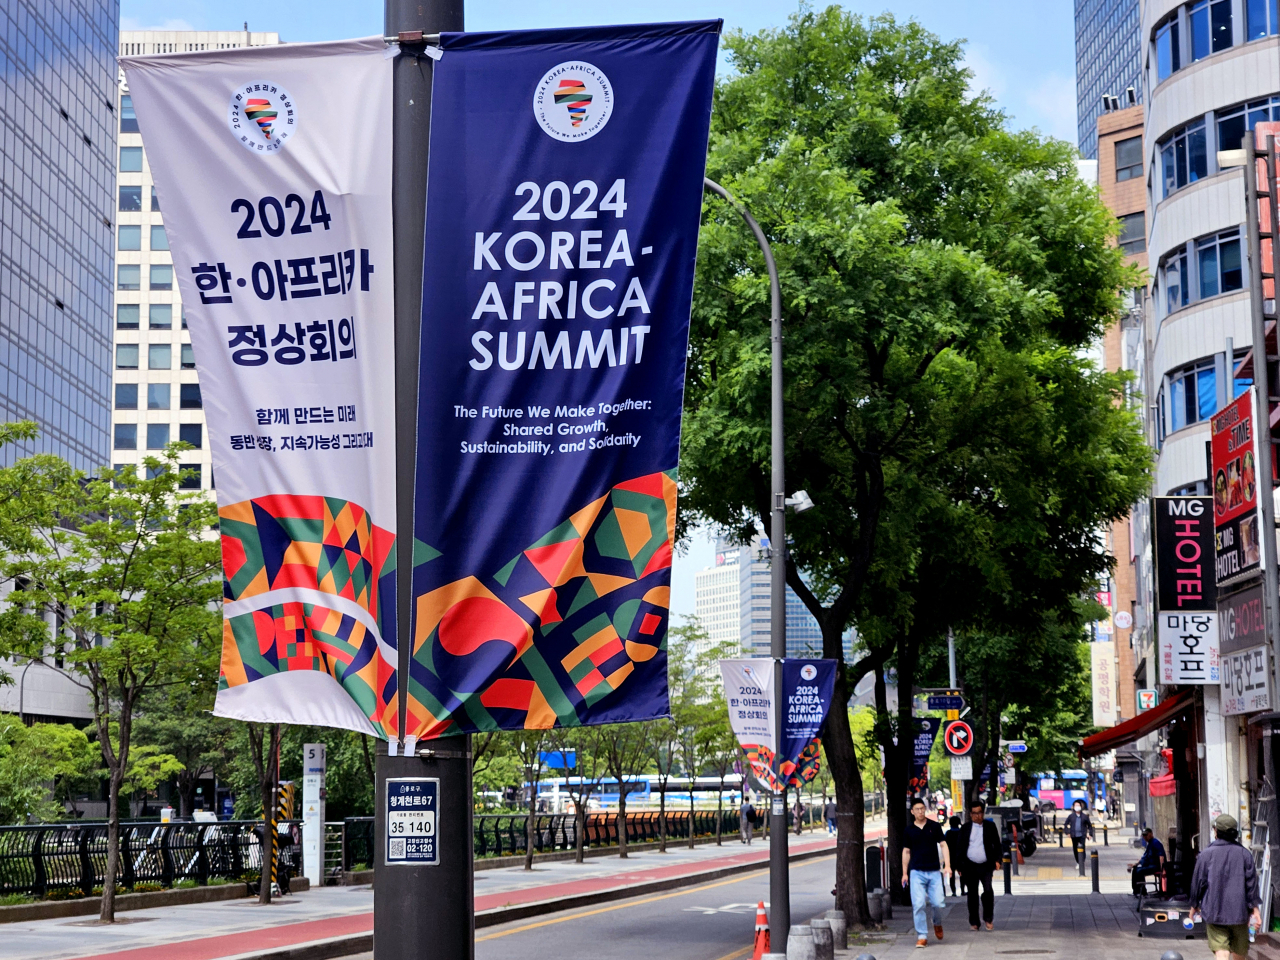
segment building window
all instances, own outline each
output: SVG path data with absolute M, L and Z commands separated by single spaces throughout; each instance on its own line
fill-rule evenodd
M 122 330 L 135 330 L 139 329 L 140 308 L 138 304 L 117 304 L 117 315 L 116 328 Z
M 151 264 L 149 275 L 149 289 L 154 290 L 171 290 L 173 285 L 173 269 L 171 264 Z
M 1189 296 L 1187 280 L 1187 258 L 1184 250 L 1167 258 L 1161 269 L 1161 278 L 1166 294 L 1166 314 L 1170 314 L 1186 306 L 1189 302 Z
M 151 187 L 150 200 L 150 209 L 152 212 L 156 212 L 160 211 L 160 203 L 154 185 Z
M 1131 255 L 1143 252 L 1146 248 L 1145 233 L 1145 211 L 1118 217 L 1121 227 L 1118 244 L 1126 254 Z
M 120 264 L 117 269 L 118 279 L 117 286 L 120 291 L 136 291 L 140 289 L 140 265 L 134 264 Z
M 124 410 L 136 410 L 138 405 L 138 385 L 134 383 L 117 383 L 115 387 L 115 409 Z
M 1204 480 L 1198 480 L 1191 483 L 1173 489 L 1168 492 L 1167 496 L 1202 496 L 1208 494 L 1208 483 Z
M 136 117 L 136 113 L 130 95 L 122 95 L 120 105 L 120 133 L 138 133 L 139 129 Z
M 165 251 L 169 250 L 169 246 L 165 229 L 163 225 L 151 225 L 150 232 L 150 249 L 154 251 Z
M 1191 6 L 1188 16 L 1191 36 L 1192 61 L 1197 61 L 1215 53 L 1229 49 L 1232 45 L 1232 0 L 1200 0 Z
M 137 251 L 141 249 L 141 225 L 120 225 L 118 229 L 118 249 L 124 251 Z
M 116 348 L 116 369 L 138 369 L 139 359 L 139 344 L 118 344 Z
M 1277 0 L 1247 0 L 1247 17 L 1246 40 L 1252 40 L 1278 33 Z
M 1169 375 L 1169 393 L 1170 433 L 1186 426 L 1208 419 L 1217 411 L 1216 378 L 1214 360 L 1210 358 L 1184 368 Z
M 114 435 L 113 448 L 119 450 L 137 450 L 137 425 L 130 423 L 116 423 L 114 427 Z
M 1181 68 L 1181 58 L 1178 23 L 1176 15 L 1157 31 L 1157 40 L 1156 38 L 1158 82 L 1166 79 Z
M 179 438 L 182 442 L 190 444 L 194 448 L 198 449 L 202 448 L 202 425 L 198 423 L 193 424 L 181 424 L 179 427 Z
M 1140 178 L 1142 174 L 1142 137 L 1138 136 L 1115 142 L 1116 181 L 1120 182 L 1135 178 Z
M 121 147 L 119 151 L 119 172 L 141 172 L 142 168 L 143 152 L 141 147 Z
M 179 464 L 180 474 L 179 489 L 201 489 L 202 466 L 199 464 Z
M 1243 288 L 1243 278 L 1239 233 L 1237 228 L 1197 242 L 1197 255 L 1199 278 L 1199 297 L 1203 299 Z
M 125 212 L 140 212 L 142 208 L 142 188 L 138 186 L 120 186 L 119 191 L 119 210 Z
M 181 345 L 180 358 L 181 369 L 196 369 L 193 350 L 191 344 L 185 343 Z
M 185 305 L 180 305 L 180 316 L 181 328 L 185 330 L 188 328 L 187 320 L 185 312 Z
M 149 307 L 149 327 L 153 329 L 172 329 L 172 304 L 151 304 Z
M 165 446 L 169 443 L 170 429 L 170 425 L 166 423 L 162 424 L 147 424 L 147 450 L 163 450 Z
M 202 409 L 202 404 L 201 388 L 198 383 L 180 384 L 180 409 Z
M 1208 168 L 1204 120 L 1200 120 L 1177 130 L 1160 146 L 1164 197 L 1206 176 Z
M 171 369 L 172 353 L 171 344 L 150 344 L 148 356 L 148 368 L 153 370 L 158 369 Z
M 1222 111 L 1217 114 L 1218 150 L 1236 150 L 1241 148 L 1246 130 L 1253 130 L 1259 122 L 1271 120 L 1280 120 L 1280 97 L 1271 97 Z
M 170 385 L 166 383 L 152 383 L 147 385 L 147 408 L 151 410 L 167 410 L 171 409 L 170 398 Z

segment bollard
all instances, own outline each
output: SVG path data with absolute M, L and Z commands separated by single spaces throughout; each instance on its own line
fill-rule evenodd
M 843 911 L 833 909 L 825 912 L 824 917 L 830 922 L 833 934 L 834 950 L 848 950 L 847 923 Z
M 1012 895 L 1011 868 L 1011 862 L 1009 856 L 1004 856 L 1003 861 L 1004 895 Z
M 1095 850 L 1090 853 L 1092 884 L 1092 893 L 1100 893 L 1099 866 L 1099 852 Z
M 816 960 L 815 945 L 811 927 L 804 925 L 793 925 L 789 929 L 786 947 L 786 960 Z
M 819 917 L 810 919 L 809 926 L 812 932 L 814 947 L 815 960 L 834 960 L 834 940 L 830 922 L 824 918 Z
M 1104 846 L 1109 846 L 1108 826 L 1105 824 L 1103 825 L 1104 841 Z
M 1058 830 L 1059 847 L 1062 848 L 1064 847 L 1064 830 Z
M 1183 956 L 1178 952 L 1174 950 L 1170 950 L 1161 955 L 1160 960 L 1183 960 Z
M 1019 876 L 1018 851 L 1015 845 L 1010 847 L 1011 870 L 1013 876 Z
M 1077 857 L 1079 876 L 1084 877 L 1085 875 L 1085 857 L 1082 837 L 1082 842 L 1081 849 Z M 1073 842 L 1073 855 L 1075 852 Z
M 762 960 L 786 960 L 786 953 L 768 953 L 763 955 Z
M 872 955 L 864 953 L 859 955 L 854 960 L 876 960 L 876 958 Z M 1181 960 L 1180 956 L 1177 960 Z
M 1054 831 L 1058 829 L 1057 821 L 1057 813 L 1055 808 L 1053 815 L 1053 819 L 1052 823 Z

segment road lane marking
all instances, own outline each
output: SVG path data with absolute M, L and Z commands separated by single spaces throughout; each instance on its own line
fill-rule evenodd
M 754 945 L 744 947 L 736 951 L 717 959 L 720 960 L 736 960 L 753 952 Z
M 735 883 L 768 875 L 768 869 L 748 873 L 732 878 L 708 884 L 694 886 L 673 892 L 636 900 L 629 900 L 606 906 L 565 916 L 548 919 L 475 938 L 475 942 L 482 942 L 551 925 L 588 917 L 629 907 L 633 907 Z M 830 856 L 792 864 L 793 868 L 815 865 L 832 861 L 836 857 Z M 734 954 L 719 960 L 729 960 L 741 954 Z M 752 948 L 748 948 L 740 953 L 747 952 Z

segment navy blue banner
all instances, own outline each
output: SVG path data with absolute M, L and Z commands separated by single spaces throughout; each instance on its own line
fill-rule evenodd
M 685 360 L 719 21 L 496 34 L 444 34 L 434 72 L 424 268 L 415 519 L 414 640 L 406 733 L 423 737 L 496 728 L 538 728 L 654 718 L 668 714 L 665 648 Z
M 837 664 L 835 660 L 786 658 L 782 663 L 782 695 L 779 701 L 783 711 L 782 724 L 782 741 L 779 757 L 781 771 L 789 776 L 794 772 L 802 752 L 818 736 L 832 702 Z

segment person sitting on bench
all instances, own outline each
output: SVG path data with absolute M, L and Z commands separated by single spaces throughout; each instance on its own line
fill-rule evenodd
M 1145 890 L 1144 879 L 1149 876 L 1159 875 L 1164 867 L 1166 856 L 1165 849 L 1161 841 L 1156 838 L 1151 828 L 1146 828 L 1142 833 L 1145 849 L 1143 855 L 1132 870 L 1132 887 L 1134 896 L 1140 896 Z

